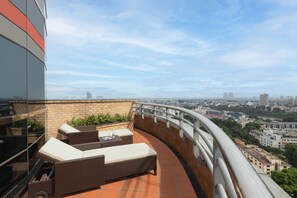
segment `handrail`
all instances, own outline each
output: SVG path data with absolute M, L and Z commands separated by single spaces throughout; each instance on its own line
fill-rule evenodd
M 189 126 L 193 129 L 193 137 L 189 133 L 188 137 L 193 141 L 193 149 L 194 155 L 202 155 L 211 173 L 213 174 L 214 196 L 219 197 L 226 194 L 229 197 L 249 197 L 253 198 L 258 197 L 274 197 L 270 191 L 253 168 L 241 153 L 237 147 L 227 135 L 220 128 L 207 118 L 195 112 L 184 108 L 165 105 L 136 102 L 134 108 L 136 114 L 140 114 L 143 119 L 146 114 L 152 116 L 156 122 L 158 118 L 165 119 L 167 127 L 170 127 L 170 123 L 177 125 L 184 131 L 186 131 L 183 126 L 186 122 L 184 116 L 187 115 L 191 116 L 196 122 Z M 200 124 L 205 128 L 207 133 L 213 138 L 213 143 L 211 144 L 209 139 L 201 132 L 205 132 L 199 128 Z M 182 114 L 181 116 L 175 115 L 169 112 L 171 110 L 178 114 Z M 206 144 L 202 145 L 200 140 L 197 139 L 197 137 L 201 138 Z M 211 157 L 207 154 L 210 154 L 205 149 L 205 145 L 211 152 Z M 173 122 L 172 114 L 174 116 L 174 120 L 178 120 L 178 122 Z M 166 109 L 164 111 L 159 111 L 158 108 Z M 158 113 L 162 115 L 157 115 Z

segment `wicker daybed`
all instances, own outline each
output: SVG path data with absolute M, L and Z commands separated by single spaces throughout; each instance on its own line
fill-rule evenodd
M 111 147 L 88 150 L 82 151 L 74 147 L 54 138 L 50 138 L 44 146 L 39 151 L 39 156 L 46 161 L 54 164 L 55 173 L 54 174 L 54 183 L 55 195 L 58 196 L 98 187 L 99 187 L 109 180 L 120 178 L 140 173 L 144 173 L 154 169 L 154 174 L 157 174 L 157 153 L 145 143 L 131 144 Z M 35 191 L 31 189 L 33 194 Z
M 95 142 L 99 141 L 99 137 L 107 136 L 111 133 L 113 133 L 118 136 L 122 139 L 122 144 L 132 144 L 133 142 L 133 133 L 128 129 L 121 129 L 104 131 L 100 131 L 98 132 L 95 125 L 87 126 L 75 127 L 75 128 L 65 123 L 58 129 L 59 133 L 67 137 L 68 139 L 68 144 L 72 145 L 77 144 L 81 144 L 86 143 Z

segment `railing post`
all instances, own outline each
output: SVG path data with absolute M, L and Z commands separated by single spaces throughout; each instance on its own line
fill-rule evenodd
M 184 117 L 184 113 L 180 111 L 179 114 L 179 124 L 180 128 L 179 135 L 182 139 L 183 137 L 184 133 L 183 135 L 184 131 L 183 132 L 184 123 L 183 119 Z
M 170 119 L 169 111 L 170 109 L 166 107 L 166 124 L 167 128 L 170 128 L 170 123 L 169 119 Z
M 144 119 L 144 111 L 142 103 L 140 106 L 140 111 L 142 119 Z
M 199 131 L 195 129 L 198 128 L 199 128 L 200 123 L 198 122 L 200 121 L 195 121 L 193 130 L 193 135 L 194 141 L 195 139 L 198 143 L 199 141 Z M 195 155 L 196 159 L 199 159 L 200 155 L 200 153 L 198 145 L 194 144 L 193 145 L 193 149 L 194 157 Z
M 218 158 L 223 158 L 222 154 L 216 142 L 214 140 L 213 143 L 213 194 L 215 198 L 220 198 L 219 186 L 220 187 L 222 188 L 223 185 L 225 190 L 225 184 L 224 179 L 219 167 L 218 162 Z M 221 184 L 222 186 L 220 186 Z
M 158 107 L 154 106 L 154 112 L 153 117 L 154 115 L 153 119 L 154 117 L 154 122 L 157 123 L 157 108 Z

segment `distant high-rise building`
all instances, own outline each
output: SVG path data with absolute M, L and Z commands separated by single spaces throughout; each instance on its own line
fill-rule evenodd
M 228 92 L 224 92 L 223 98 L 226 99 L 228 98 Z
M 92 93 L 88 91 L 87 92 L 87 99 L 92 99 Z
M 226 99 L 233 99 L 234 97 L 234 93 L 232 92 L 224 92 L 223 98 Z
M 289 98 L 291 99 L 288 99 L 288 106 L 290 107 L 294 106 L 294 102 L 295 102 L 293 98 Z
M 270 105 L 269 104 L 269 97 L 267 93 L 263 94 L 260 94 L 260 98 L 259 105 L 264 106 Z
M 280 99 L 282 101 L 284 101 L 284 96 L 281 96 Z

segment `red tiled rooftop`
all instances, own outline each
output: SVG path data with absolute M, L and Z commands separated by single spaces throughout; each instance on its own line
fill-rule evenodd
M 71 195 L 65 197 L 70 198 L 133 198 L 153 198 L 157 197 L 166 198 L 195 198 L 196 194 L 188 177 L 180 162 L 173 152 L 163 143 L 161 141 L 145 132 L 135 129 L 133 132 L 133 139 L 134 143 L 144 142 L 156 150 L 158 157 L 157 164 L 158 174 L 154 176 L 153 172 L 112 182 L 104 185 L 100 188 Z

